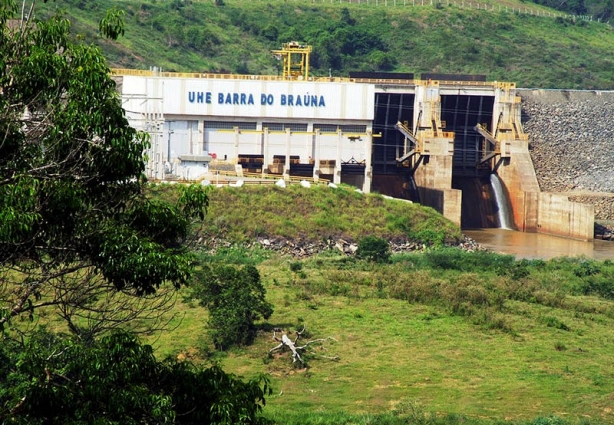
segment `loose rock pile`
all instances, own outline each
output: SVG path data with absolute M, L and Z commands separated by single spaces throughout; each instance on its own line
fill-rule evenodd
M 594 229 L 595 239 L 609 240 L 610 241 L 614 240 L 614 224 L 611 222 L 606 222 L 600 221 L 595 223 Z
M 595 216 L 598 219 L 610 220 L 614 219 L 614 194 L 585 194 L 581 195 L 573 195 L 569 196 L 569 199 L 574 202 L 590 204 L 594 206 Z
M 531 154 L 541 190 L 547 192 L 579 193 L 572 200 L 594 205 L 596 219 L 614 219 L 613 199 L 610 193 L 614 193 L 614 92 L 576 91 L 518 90 L 522 100 L 524 130 L 529 134 Z
M 311 256 L 329 250 L 334 250 L 349 256 L 355 255 L 359 245 L 354 241 L 340 238 L 321 241 L 316 242 L 298 239 L 290 239 L 282 237 L 261 237 L 253 242 L 249 242 L 244 245 L 247 249 L 258 245 L 262 248 L 297 258 L 302 258 Z M 426 245 L 406 240 L 391 240 L 390 245 L 391 253 L 415 252 L 427 249 Z M 228 248 L 234 245 L 228 240 L 212 238 L 212 239 L 199 241 L 203 249 L 210 252 L 214 252 L 221 248 Z M 471 252 L 485 249 L 474 240 L 464 235 L 462 240 L 459 244 L 449 245 Z

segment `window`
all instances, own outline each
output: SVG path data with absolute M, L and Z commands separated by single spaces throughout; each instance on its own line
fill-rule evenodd
M 325 124 L 319 124 L 315 123 L 314 126 L 314 130 L 319 128 L 322 133 L 336 133 L 339 129 L 344 133 L 366 133 L 366 129 L 367 129 L 366 125 L 347 125 Z
M 238 122 L 216 121 L 205 121 L 204 125 L 206 129 L 211 130 L 233 130 L 235 126 L 242 130 L 256 130 L 257 126 L 257 122 Z
M 290 129 L 293 132 L 307 132 L 307 124 L 295 123 L 263 123 L 262 126 L 269 129 L 269 131 L 286 131 L 286 129 Z

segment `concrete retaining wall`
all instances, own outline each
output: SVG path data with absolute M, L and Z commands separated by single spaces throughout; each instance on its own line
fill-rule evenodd
M 538 205 L 538 232 L 580 240 L 592 240 L 594 231 L 594 209 L 592 205 L 588 205 L 572 202 L 566 196 L 549 193 L 540 193 Z

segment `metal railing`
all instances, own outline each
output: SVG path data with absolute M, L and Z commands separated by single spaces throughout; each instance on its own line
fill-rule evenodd
M 242 175 L 238 175 L 238 173 L 230 171 L 223 171 L 211 170 L 210 173 L 213 177 L 217 176 L 232 177 L 238 179 L 246 178 L 255 179 L 266 181 L 267 182 L 262 184 L 274 183 L 280 179 L 284 179 L 286 182 L 295 183 L 299 183 L 302 181 L 307 181 L 314 184 L 327 184 L 331 182 L 329 179 L 318 178 L 316 181 L 313 177 L 301 176 L 293 176 L 285 177 L 280 174 L 256 173 L 243 172 Z M 244 180 L 244 184 L 260 184 L 254 180 Z M 235 183 L 236 181 L 221 181 L 220 184 Z
M 111 70 L 112 75 L 121 76 L 138 76 L 145 77 L 178 78 L 207 79 L 224 80 L 259 81 L 305 81 L 296 78 L 290 79 L 279 76 L 263 75 L 215 74 L 217 73 L 177 72 L 168 72 L 153 70 L 123 69 L 115 68 Z M 383 85 L 402 85 L 406 86 L 425 85 L 429 83 L 427 80 L 413 79 L 414 80 L 398 79 L 382 79 L 331 77 L 309 77 L 306 81 L 313 82 L 324 82 L 368 84 Z M 437 80 L 436 82 L 441 86 L 462 86 L 485 87 L 514 88 L 516 83 L 510 82 L 482 81 L 469 81 Z
M 321 82 L 353 82 L 350 78 L 340 77 L 309 77 L 306 81 L 299 78 L 285 78 L 281 76 L 261 75 L 220 74 L 214 73 L 201 73 L 193 72 L 189 73 L 181 72 L 169 72 L 153 70 L 123 69 L 114 68 L 110 70 L 112 75 L 123 76 L 162 77 L 165 78 L 186 78 L 199 79 L 234 80 L 257 81 L 298 81 Z

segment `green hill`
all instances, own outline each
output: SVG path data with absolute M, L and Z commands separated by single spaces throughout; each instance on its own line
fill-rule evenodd
M 296 40 L 313 45 L 312 70 L 315 75 L 347 76 L 351 70 L 485 74 L 489 80 L 514 81 L 521 87 L 584 89 L 614 89 L 613 59 L 614 55 L 614 31 L 610 25 L 568 17 L 561 12 L 532 3 L 458 0 L 436 2 L 409 0 L 340 1 L 290 0 L 224 0 L 224 6 L 215 6 L 213 1 L 104 0 L 93 2 L 78 0 L 57 0 L 37 6 L 39 15 L 58 8 L 65 9 L 73 21 L 76 32 L 92 38 L 96 35 L 98 21 L 109 7 L 116 6 L 126 11 L 126 37 L 116 42 L 99 41 L 113 67 L 148 69 L 155 66 L 167 71 L 194 72 L 227 72 L 249 74 L 278 74 L 279 65 L 270 52 L 284 42 Z

